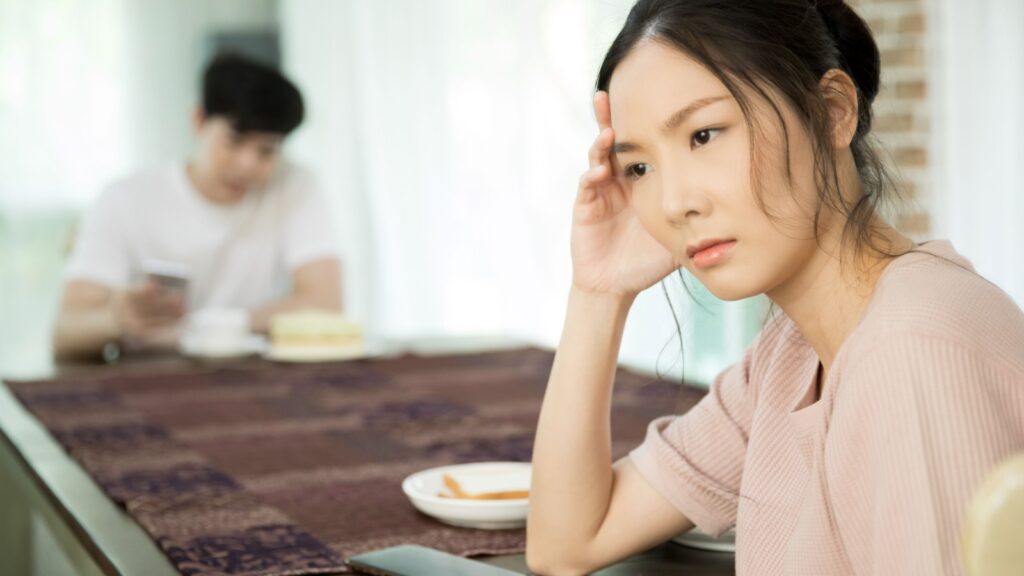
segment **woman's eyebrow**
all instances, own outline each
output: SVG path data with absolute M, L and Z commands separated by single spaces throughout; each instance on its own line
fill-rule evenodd
M 672 114 L 665 122 L 663 126 L 663 131 L 667 133 L 672 132 L 682 124 L 693 114 L 700 109 L 716 102 L 730 98 L 730 95 L 719 95 L 696 100 Z
M 732 96 L 729 95 L 718 95 L 699 99 L 692 102 L 674 113 L 664 122 L 662 130 L 666 133 L 670 133 L 681 125 L 693 114 L 702 108 L 717 102 L 728 99 Z M 612 147 L 612 152 L 617 154 L 634 152 L 642 149 L 642 146 L 631 142 L 617 142 Z
M 642 149 L 642 147 L 636 144 L 629 142 L 618 142 L 612 145 L 612 152 L 616 154 L 620 154 L 625 153 L 634 152 Z

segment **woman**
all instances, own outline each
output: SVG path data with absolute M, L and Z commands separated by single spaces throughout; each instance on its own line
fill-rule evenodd
M 1004 293 L 977 275 L 947 241 L 916 244 L 885 223 L 877 209 L 893 190 L 867 140 L 879 78 L 879 52 L 865 23 L 843 2 L 819 0 L 640 0 L 601 65 L 594 105 L 600 128 L 576 200 L 572 233 L 573 281 L 564 330 L 548 385 L 536 438 L 527 556 L 532 569 L 541 574 L 582 574 L 658 544 L 695 526 L 714 535 L 736 525 L 738 574 L 959 574 L 958 531 L 971 492 L 991 466 L 1024 447 L 1024 314 Z M 732 300 L 764 293 L 778 311 L 739 363 L 723 372 L 694 410 L 652 422 L 645 443 L 617 463 L 611 464 L 609 404 L 622 329 L 635 295 L 680 267 L 685 268 L 719 298 Z

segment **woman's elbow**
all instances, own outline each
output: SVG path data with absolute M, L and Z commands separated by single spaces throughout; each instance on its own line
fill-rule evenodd
M 589 573 L 586 571 L 555 563 L 547 563 L 546 560 L 538 560 L 534 557 L 528 554 L 526 561 L 531 574 L 535 574 L 539 576 L 580 576 Z
M 532 541 L 528 538 L 526 556 L 526 563 L 531 573 L 543 576 L 576 576 L 588 574 L 593 568 L 588 567 L 576 557 L 571 551 L 563 549 L 546 548 Z

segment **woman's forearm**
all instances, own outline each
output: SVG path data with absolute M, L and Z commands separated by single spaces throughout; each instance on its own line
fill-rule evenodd
M 611 458 L 610 404 L 619 348 L 625 323 L 633 298 L 589 293 L 573 289 L 570 294 L 566 320 L 543 402 L 533 454 L 533 474 L 528 529 L 528 555 L 549 557 L 555 553 L 570 557 L 593 539 L 606 513 L 611 492 L 613 474 Z

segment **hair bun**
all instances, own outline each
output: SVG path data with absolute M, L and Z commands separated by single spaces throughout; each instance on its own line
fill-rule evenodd
M 835 43 L 839 53 L 841 69 L 849 73 L 868 104 L 872 103 L 879 90 L 881 65 L 879 51 L 868 26 L 864 20 L 843 0 L 816 0 L 815 6 Z

